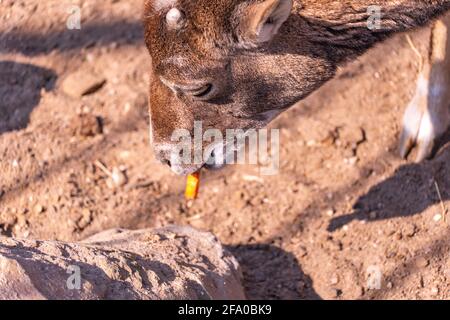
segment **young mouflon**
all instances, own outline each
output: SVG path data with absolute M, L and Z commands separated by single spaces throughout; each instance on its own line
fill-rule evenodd
M 334 76 L 338 67 L 360 55 L 375 44 L 396 33 L 424 25 L 443 14 L 450 9 L 450 0 L 202 0 L 146 0 L 144 12 L 145 38 L 151 58 L 150 96 L 151 140 L 157 157 L 179 174 L 190 174 L 202 167 L 203 163 L 186 164 L 173 160 L 176 143 L 170 140 L 175 129 L 185 129 L 193 134 L 195 121 L 201 121 L 204 130 L 214 128 L 223 132 L 227 129 L 240 129 L 245 130 L 264 127 L 279 114 L 310 94 Z M 447 43 L 446 32 L 448 24 L 445 19 L 436 22 L 434 40 L 441 46 L 436 46 L 418 81 L 417 93 L 407 110 L 401 142 L 401 152 L 405 156 L 414 144 L 419 144 L 418 161 L 429 155 L 434 139 L 449 126 L 447 98 L 448 73 L 442 71 L 449 61 L 446 53 Z M 373 8 L 378 8 L 380 14 L 376 28 L 369 27 L 368 22 L 372 19 Z

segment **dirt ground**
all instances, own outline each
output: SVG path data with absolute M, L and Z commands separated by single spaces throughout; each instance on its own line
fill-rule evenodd
M 187 203 L 183 197 L 185 178 L 176 176 L 154 159 L 149 144 L 146 98 L 149 60 L 143 41 L 140 21 L 142 0 L 76 1 L 2 0 L 0 8 L 0 232 L 13 237 L 67 240 L 79 240 L 106 229 L 117 227 L 134 229 L 174 224 L 186 224 L 215 233 L 241 261 L 248 298 L 256 299 L 450 299 L 450 235 L 444 212 L 450 205 L 450 133 L 445 136 L 434 159 L 421 164 L 400 160 L 396 153 L 402 113 L 413 93 L 419 62 L 403 35 L 398 35 L 342 69 L 334 80 L 278 118 L 271 127 L 281 129 L 281 171 L 276 177 L 258 176 L 258 167 L 235 166 L 219 171 L 205 173 L 200 198 L 196 203 Z M 63 92 L 62 82 L 79 69 L 107 81 L 99 91 L 81 98 L 72 98 Z M 66 30 L 67 8 L 72 3 L 81 4 L 82 30 Z M 128 181 L 122 186 L 113 186 L 102 165 L 108 170 L 119 169 L 125 172 Z M 412 32 L 413 41 L 426 55 L 429 29 Z M 375 288 L 369 283 L 381 275 L 381 288 Z

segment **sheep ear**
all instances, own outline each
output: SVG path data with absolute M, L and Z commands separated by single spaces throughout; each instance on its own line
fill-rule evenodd
M 240 15 L 239 29 L 237 33 L 242 42 L 256 46 L 262 43 L 270 41 L 277 33 L 279 29 L 288 18 L 291 12 L 293 4 L 292 0 L 265 0 L 249 4 L 242 8 L 238 14 Z

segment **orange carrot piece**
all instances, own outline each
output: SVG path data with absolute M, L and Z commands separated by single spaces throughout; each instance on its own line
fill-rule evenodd
M 185 196 L 187 200 L 193 200 L 197 199 L 199 191 L 200 185 L 200 171 L 197 172 L 192 174 L 187 177 L 187 181 L 186 185 Z

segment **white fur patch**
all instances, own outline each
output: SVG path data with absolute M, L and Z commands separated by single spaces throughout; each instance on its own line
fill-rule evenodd
M 435 125 L 431 116 L 429 112 L 425 112 L 425 113 L 422 117 L 418 134 L 417 139 L 418 142 L 430 142 L 434 140 L 436 138 Z
M 415 140 L 417 143 L 426 145 L 430 143 L 438 136 L 444 132 L 448 126 L 447 113 L 448 105 L 444 100 L 446 96 L 445 93 L 446 88 L 442 85 L 438 83 L 430 83 L 426 76 L 420 75 L 417 84 L 415 95 L 408 106 L 403 119 L 403 127 L 408 136 Z
M 403 126 L 405 130 L 408 134 L 408 136 L 416 138 L 418 136 L 423 114 L 423 109 L 422 111 L 420 107 L 421 103 L 420 98 L 428 95 L 429 81 L 422 75 L 420 75 L 417 84 L 415 94 L 409 105 L 406 110 L 403 120 Z

